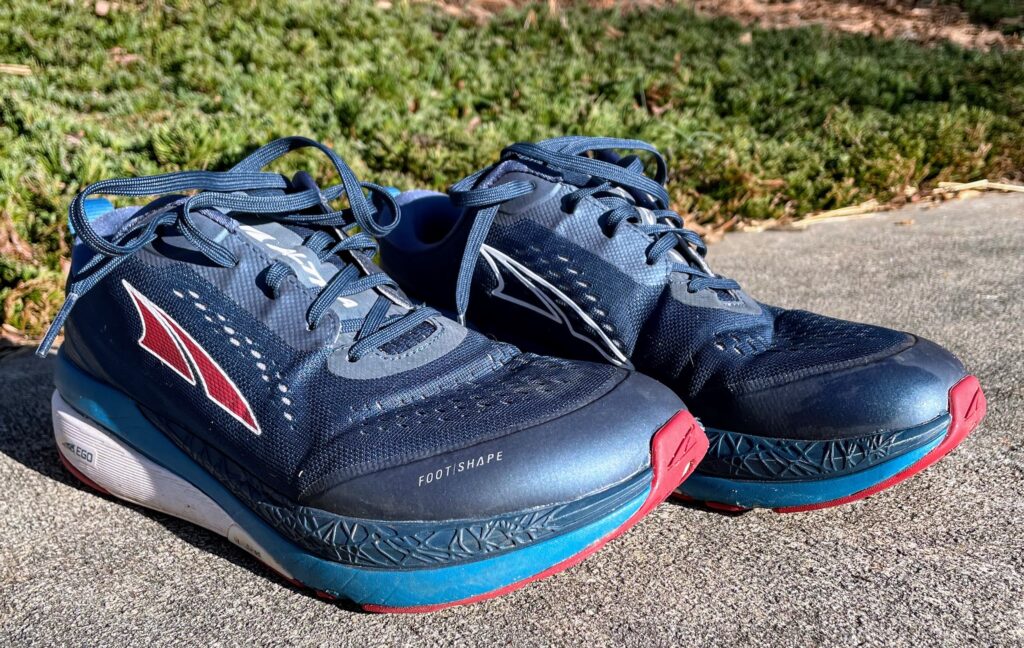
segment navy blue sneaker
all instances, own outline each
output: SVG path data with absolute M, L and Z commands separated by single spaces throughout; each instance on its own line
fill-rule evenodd
M 359 181 L 334 152 L 305 138 L 288 138 L 259 149 L 228 172 L 193 172 L 103 181 L 89 187 L 71 204 L 70 219 L 77 235 L 66 302 L 39 351 L 45 354 L 63 324 L 65 336 L 57 361 L 53 411 L 55 434 L 63 462 L 83 481 L 111 495 L 194 522 L 226 537 L 291 581 L 374 611 L 422 611 L 489 598 L 565 568 L 631 526 L 673 491 L 704 455 L 707 439 L 673 392 L 641 374 L 604 364 L 541 357 L 489 340 L 428 308 L 413 306 L 373 261 L 375 239 L 397 226 L 398 210 L 386 189 Z M 341 183 L 322 189 L 305 172 L 289 177 L 261 170 L 292 149 L 314 146 L 329 157 Z M 92 195 L 162 196 L 141 207 L 98 209 Z M 343 196 L 349 205 L 338 212 L 329 205 Z
M 949 352 L 914 335 L 761 304 L 747 295 L 735 281 L 717 275 L 705 264 L 705 245 L 669 207 L 665 160 L 649 144 L 628 140 L 570 137 L 508 146 L 500 162 L 452 186 L 449 196 L 419 190 L 397 196 L 406 218 L 381 245 L 382 265 L 410 294 L 463 317 L 480 330 L 531 351 L 634 368 L 670 386 L 706 426 L 711 448 L 695 476 L 682 485 L 679 495 L 730 510 L 765 507 L 787 510 L 818 508 L 860 499 L 910 476 L 949 452 L 982 418 L 985 404 L 977 382 Z M 647 175 L 642 156 L 649 156 L 652 174 Z

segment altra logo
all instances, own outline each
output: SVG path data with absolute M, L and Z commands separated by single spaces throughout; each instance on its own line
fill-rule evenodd
M 138 341 L 139 345 L 158 359 L 193 387 L 200 383 L 208 399 L 215 403 L 253 433 L 259 435 L 261 431 L 251 407 L 236 385 L 215 360 L 184 330 L 182 326 L 127 281 L 121 281 L 131 298 L 141 320 L 142 334 Z
M 484 244 L 481 248 L 481 256 L 489 266 L 495 276 L 498 286 L 490 293 L 494 297 L 518 305 L 566 326 L 572 336 L 593 346 L 608 362 L 631 369 L 631 363 L 624 353 L 617 347 L 601 328 L 583 309 L 564 293 L 542 277 L 514 259 L 490 246 Z M 537 303 L 529 303 L 506 293 L 505 273 L 514 278 L 536 298 Z M 559 304 L 565 305 L 590 330 L 591 334 L 581 333 L 576 330 L 572 321 L 561 308 Z

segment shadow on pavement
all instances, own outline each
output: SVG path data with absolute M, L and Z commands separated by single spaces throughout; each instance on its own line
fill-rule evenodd
M 53 390 L 53 375 L 57 354 L 51 353 L 45 360 L 34 357 L 34 346 L 0 348 L 0 452 L 26 467 L 45 477 L 99 497 L 116 502 L 156 521 L 183 540 L 203 551 L 211 553 L 268 580 L 311 597 L 316 597 L 312 590 L 295 586 L 219 535 L 185 521 L 100 493 L 85 485 L 65 470 L 60 461 L 54 443 L 51 424 L 50 401 Z M 336 601 L 337 606 L 350 611 L 362 611 L 356 605 L 343 601 Z

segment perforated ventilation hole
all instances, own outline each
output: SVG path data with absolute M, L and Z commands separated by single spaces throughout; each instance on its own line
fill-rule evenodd
M 226 350 L 232 350 L 243 363 L 253 365 L 260 373 L 260 377 L 267 388 L 273 391 L 269 370 L 275 362 L 264 355 L 256 341 L 241 330 L 243 326 L 232 321 L 222 313 L 216 311 L 216 307 L 203 301 L 192 301 L 192 305 L 202 312 L 204 321 L 214 325 L 210 329 L 229 344 Z M 293 400 L 285 395 L 279 399 L 282 406 L 281 415 L 288 424 L 289 429 L 294 430 L 294 423 L 296 419 L 296 413 L 290 409 Z M 170 292 L 180 299 L 185 300 L 186 294 L 193 300 L 205 299 L 194 290 L 180 290 L 172 288 Z M 289 388 L 282 383 L 276 386 L 278 392 L 285 394 Z M 279 372 L 275 374 L 280 381 L 281 377 Z

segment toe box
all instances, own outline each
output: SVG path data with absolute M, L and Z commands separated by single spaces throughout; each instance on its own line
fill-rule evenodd
M 656 432 L 685 406 L 672 390 L 643 375 L 624 371 L 615 385 L 600 396 L 563 415 L 474 444 L 345 481 L 307 498 L 306 505 L 341 514 L 377 520 L 424 520 L 479 519 L 578 500 L 618 485 L 651 468 L 651 441 Z
M 877 354 L 837 369 L 818 372 L 806 372 L 766 386 L 753 381 L 737 384 L 708 396 L 701 404 L 700 415 L 708 427 L 764 437 L 813 440 L 848 439 L 886 431 L 901 430 L 922 425 L 947 413 L 950 389 L 966 375 L 964 368 L 956 357 L 933 342 L 908 335 L 906 341 L 891 353 Z

